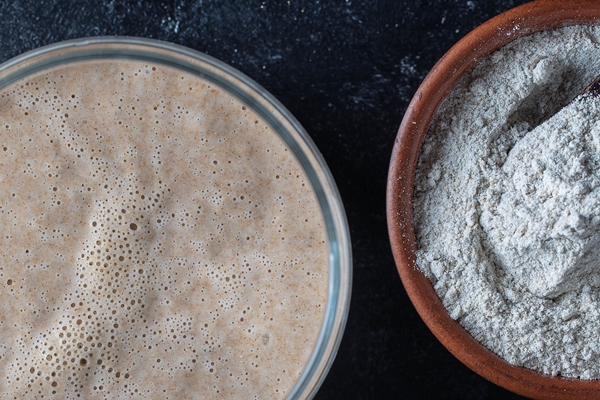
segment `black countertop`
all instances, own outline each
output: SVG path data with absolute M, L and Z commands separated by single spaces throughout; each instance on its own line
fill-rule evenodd
M 385 191 L 388 165 L 395 136 L 404 112 L 416 89 L 431 67 L 454 43 L 479 24 L 525 0 L 463 0 L 295 1 L 221 1 L 207 0 L 147 1 L 106 1 L 14 0 L 0 3 L 0 62 L 45 44 L 79 37 L 105 35 L 122 35 L 154 38 L 179 44 L 204 52 L 228 63 L 251 77 L 273 94 L 293 113 L 314 140 L 331 169 L 345 204 L 353 243 L 354 279 L 352 302 L 344 338 L 333 366 L 316 399 L 474 399 L 519 398 L 476 375 L 459 362 L 434 338 L 411 305 L 396 271 L 388 240 L 385 213 Z

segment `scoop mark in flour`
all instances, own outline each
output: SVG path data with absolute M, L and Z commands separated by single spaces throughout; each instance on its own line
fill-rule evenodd
M 512 113 L 508 116 L 505 129 L 516 129 L 522 133 L 518 136 L 524 136 L 526 132 L 530 131 L 534 129 L 559 111 L 571 101 L 577 92 L 573 93 L 573 89 L 570 89 L 565 82 L 569 82 L 566 78 L 575 72 L 566 67 L 566 69 L 557 64 L 558 61 L 546 58 L 542 58 L 536 64 L 531 74 L 534 85 L 529 86 L 526 91 L 522 100 L 514 105 Z

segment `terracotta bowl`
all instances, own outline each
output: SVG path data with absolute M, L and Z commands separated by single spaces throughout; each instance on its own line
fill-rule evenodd
M 395 142 L 389 170 L 387 193 L 387 213 L 389 233 L 396 265 L 405 288 L 416 309 L 429 328 L 445 347 L 464 364 L 483 377 L 509 390 L 528 397 L 550 399 L 600 399 L 600 381 L 553 377 L 512 365 L 494 354 L 478 342 L 455 321 L 451 319 L 428 279 L 416 267 L 416 243 L 413 225 L 412 200 L 415 168 L 423 138 L 440 103 L 464 74 L 490 53 L 521 37 L 540 31 L 572 25 L 600 24 L 600 0 L 537 0 L 510 10 L 484 23 L 466 36 L 441 58 L 424 80 L 410 104 L 402 122 Z

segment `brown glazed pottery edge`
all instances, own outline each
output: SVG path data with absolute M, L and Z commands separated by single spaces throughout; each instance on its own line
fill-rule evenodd
M 516 39 L 536 32 L 571 25 L 600 24 L 600 0 L 537 0 L 512 9 L 484 23 L 463 38 L 442 57 L 425 78 L 408 107 L 401 124 L 394 146 L 388 175 L 386 204 L 388 229 L 395 262 L 403 284 L 415 308 L 431 331 L 450 352 L 468 367 L 483 377 L 500 386 L 527 397 L 543 399 L 587 399 L 600 398 L 600 381 L 554 377 L 511 365 L 482 346 L 455 321 L 451 319 L 429 281 L 417 268 L 415 253 L 417 248 L 413 226 L 412 207 L 413 183 L 416 164 L 422 141 L 433 116 L 443 99 L 463 75 L 485 56 Z

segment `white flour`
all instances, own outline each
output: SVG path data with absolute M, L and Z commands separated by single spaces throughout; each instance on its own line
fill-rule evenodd
M 464 77 L 441 107 L 424 141 L 415 180 L 414 211 L 419 267 L 432 282 L 449 313 L 480 342 L 510 363 L 549 374 L 588 379 L 600 378 L 600 130 L 600 101 L 592 98 L 579 99 L 563 109 L 600 71 L 600 27 L 570 27 L 542 33 L 521 39 L 491 55 Z

